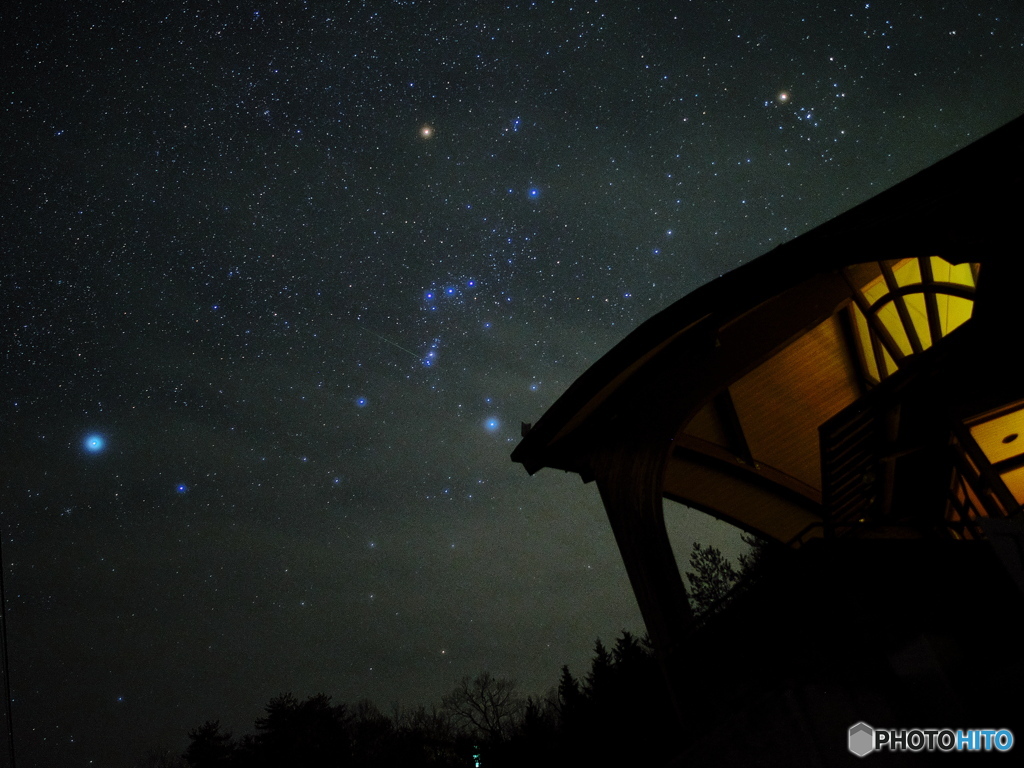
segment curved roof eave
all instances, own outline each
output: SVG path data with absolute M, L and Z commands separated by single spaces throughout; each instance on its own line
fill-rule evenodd
M 579 377 L 534 425 L 512 453 L 512 460 L 521 463 L 532 474 L 546 466 L 580 472 L 553 449 L 569 424 L 603 400 L 666 345 L 713 314 L 718 325 L 740 315 L 803 280 L 854 263 L 915 255 L 941 254 L 953 262 L 999 257 L 999 250 L 989 250 L 990 224 L 1009 214 L 1012 204 L 1005 196 L 1006 185 L 1024 186 L 1024 115 L 922 171 L 831 220 L 700 287 L 641 324 Z

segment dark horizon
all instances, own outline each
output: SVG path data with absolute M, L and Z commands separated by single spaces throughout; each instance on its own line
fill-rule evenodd
M 1024 112 L 1024 9 L 1009 1 L 940 9 L 905 3 L 799 4 L 781 11 L 753 3 L 616 5 L 557 3 L 491 11 L 469 4 L 116 4 L 44 8 L 17 0 L 1 10 L 6 90 L 3 279 L 6 324 L 2 530 L 18 765 L 129 766 L 150 748 L 184 746 L 188 730 L 213 717 L 244 733 L 269 699 L 284 692 L 415 706 L 437 701 L 465 674 L 516 678 L 523 693 L 544 693 L 565 665 L 583 674 L 597 639 L 644 628 L 595 488 L 550 470 L 531 477 L 509 459 L 523 422 L 534 422 L 579 375 L 638 324 L 688 292 L 886 189 Z M 695 540 L 740 553 L 739 532 L 674 507 L 669 522 L 681 562 Z

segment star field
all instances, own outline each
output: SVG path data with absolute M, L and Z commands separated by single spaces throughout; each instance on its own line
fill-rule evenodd
M 1012 1 L 951 4 L 841 2 L 832 4 L 531 2 L 501 7 L 461 2 L 76 3 L 53 6 L 14 0 L 0 12 L 4 52 L 2 250 L 5 370 L 2 532 L 18 765 L 129 766 L 151 747 L 183 748 L 188 730 L 210 718 L 243 732 L 270 698 L 284 691 L 409 704 L 437 702 L 461 676 L 487 670 L 537 693 L 556 683 L 562 663 L 579 672 L 595 640 L 643 627 L 595 490 L 551 471 L 531 478 L 508 458 L 520 435 L 586 368 L 644 319 L 694 289 L 884 189 L 1024 112 L 1024 10 Z M 669 522 L 684 556 L 694 538 L 738 551 L 737 537 L 724 526 L 671 509 Z

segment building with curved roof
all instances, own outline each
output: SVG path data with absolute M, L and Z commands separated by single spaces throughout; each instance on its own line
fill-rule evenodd
M 666 666 L 694 626 L 691 610 L 664 525 L 663 499 L 675 500 L 794 550 L 816 540 L 935 539 L 984 539 L 986 520 L 1016 516 L 1024 502 L 1024 384 L 1014 360 L 1020 329 L 1024 267 L 1018 231 L 1024 186 L 1024 118 L 1020 118 L 851 210 L 694 291 L 641 325 L 582 375 L 524 435 L 511 457 L 533 474 L 546 466 L 567 470 L 597 484 L 649 632 Z

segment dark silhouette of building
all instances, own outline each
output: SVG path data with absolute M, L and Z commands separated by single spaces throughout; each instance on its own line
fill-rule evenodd
M 1004 706 L 996 678 L 1022 682 L 1019 627 L 1024 587 L 1020 515 L 1024 494 L 1024 383 L 1019 362 L 1024 313 L 1024 262 L 1019 231 L 1024 199 L 1024 118 L 1018 119 L 904 182 L 695 291 L 645 322 L 584 373 L 526 434 L 511 456 L 531 473 L 557 467 L 596 482 L 648 630 L 684 719 L 705 721 L 707 729 L 736 727 L 754 700 L 782 703 L 781 720 L 814 743 L 815 722 L 831 732 L 876 712 L 879 717 L 998 716 Z M 698 632 L 663 522 L 664 497 L 710 514 L 788 549 L 773 573 Z M 842 740 L 837 758 L 824 745 L 803 756 L 808 764 L 830 765 L 850 757 Z M 756 667 L 757 685 L 708 664 Z M 831 696 L 807 694 L 831 686 Z M 695 664 L 696 650 L 710 655 Z

